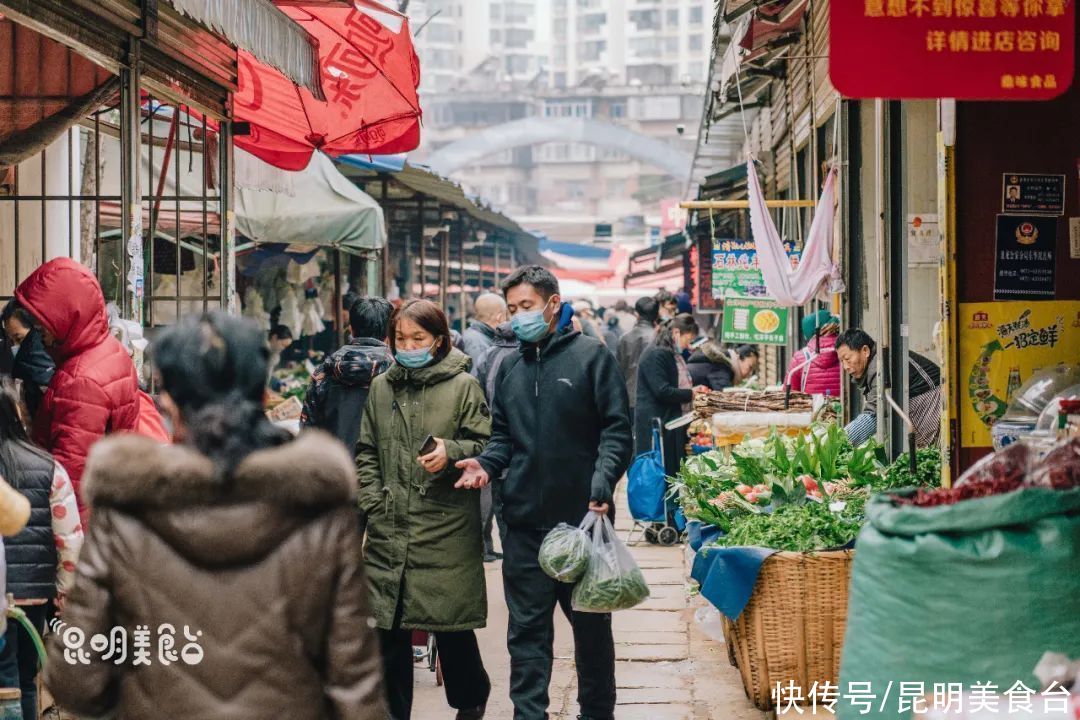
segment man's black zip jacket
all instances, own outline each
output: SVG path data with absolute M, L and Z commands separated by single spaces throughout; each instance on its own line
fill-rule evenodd
M 504 519 L 510 527 L 549 529 L 561 522 L 577 525 L 587 512 L 590 500 L 610 503 L 615 486 L 628 467 L 632 456 L 632 436 L 626 387 L 616 361 L 602 343 L 570 330 L 552 334 L 538 344 L 522 344 L 519 357 L 506 359 L 500 369 L 493 409 L 493 434 L 479 461 L 491 479 L 499 478 L 504 469 L 508 470 L 502 490 Z

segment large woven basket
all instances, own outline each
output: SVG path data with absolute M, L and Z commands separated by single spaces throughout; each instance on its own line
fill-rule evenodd
M 840 659 L 847 617 L 848 593 L 854 551 L 830 551 L 811 554 L 783 552 L 772 555 L 763 564 L 751 599 L 737 620 L 725 622 L 725 632 L 733 662 L 739 668 L 747 695 L 760 710 L 771 710 L 774 705 L 773 692 L 778 682 L 786 689 L 792 681 L 807 699 L 815 682 L 838 684 Z

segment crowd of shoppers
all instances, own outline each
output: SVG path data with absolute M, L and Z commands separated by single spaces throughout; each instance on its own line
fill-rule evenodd
M 93 656 L 84 664 L 64 661 L 64 639 L 52 634 L 45 682 L 63 708 L 83 716 L 152 717 L 166 708 L 177 717 L 411 718 L 415 630 L 435 634 L 448 704 L 459 720 L 485 718 L 492 686 L 475 632 L 489 621 L 484 562 L 499 560 L 509 619 L 507 631 L 514 720 L 543 720 L 549 711 L 555 611 L 572 623 L 581 720 L 614 720 L 616 703 L 615 656 L 611 614 L 574 612 L 570 585 L 553 581 L 538 567 L 538 549 L 548 530 L 591 513 L 614 516 L 614 490 L 635 455 L 652 449 L 656 428 L 669 475 L 678 471 L 687 440 L 680 423 L 698 393 L 736 386 L 755 375 L 759 350 L 704 338 L 686 293 L 665 293 L 609 308 L 564 301 L 557 278 L 542 266 L 523 266 L 474 303 L 471 324 L 460 336 L 432 301 L 350 297 L 348 342 L 317 365 L 306 394 L 298 437 L 272 425 L 263 410 L 268 377 L 293 340 L 287 329 L 259 330 L 254 323 L 217 312 L 186 318 L 159 333 L 151 347 L 156 407 L 139 383 L 131 353 L 114 338 L 101 289 L 90 270 L 63 258 L 45 264 L 19 285 L 0 317 L 7 346 L 0 378 L 0 532 L 5 532 L 6 590 L 40 634 L 57 611 L 87 638 L 138 626 L 196 629 L 204 651 L 199 665 L 154 663 L 143 669 Z M 855 379 L 868 402 L 848 432 L 857 439 L 875 422 L 875 342 L 859 329 L 839 333 L 839 320 L 823 311 L 803 319 L 803 343 L 785 380 L 792 388 L 838 396 L 841 364 Z M 23 717 L 36 719 L 36 658 L 31 631 L 10 625 L 0 652 L 0 686 L 22 689 Z M 927 434 L 940 376 L 934 363 L 911 353 L 911 413 Z

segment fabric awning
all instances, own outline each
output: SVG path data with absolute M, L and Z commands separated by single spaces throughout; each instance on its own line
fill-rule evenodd
M 316 245 L 347 248 L 357 250 L 378 250 L 385 244 L 386 235 L 383 211 L 379 204 L 341 174 L 330 159 L 321 153 L 315 153 L 307 168 L 295 173 L 280 171 L 292 187 L 283 193 L 241 186 L 239 180 L 236 189 L 237 231 L 254 242 Z M 252 156 L 237 150 L 238 175 L 240 163 L 264 163 Z
M 382 207 L 341 174 L 330 159 L 317 152 L 305 170 L 290 173 L 273 167 L 240 149 L 235 149 L 235 195 L 237 232 L 254 242 L 317 245 L 365 250 L 380 249 L 385 243 L 386 234 Z M 181 197 L 198 197 L 202 192 L 204 162 L 199 151 L 185 149 L 174 154 L 164 178 L 163 197 L 175 197 L 178 177 Z M 100 152 L 103 167 L 101 194 L 119 196 L 119 173 L 107 169 L 120 167 L 120 148 L 118 139 L 102 134 Z M 179 203 L 179 225 L 181 237 L 198 236 L 203 232 L 202 202 L 182 199 Z M 177 201 L 167 199 L 161 203 L 157 220 L 157 232 L 171 238 L 177 231 Z M 142 145 L 142 177 L 161 178 L 162 148 L 155 148 L 153 173 L 149 167 L 149 147 Z M 214 236 L 220 233 L 217 201 L 209 201 L 207 205 L 207 233 Z M 147 209 L 144 213 L 144 228 L 150 224 Z M 157 137 L 163 137 L 168 130 L 156 129 Z
M 318 63 L 317 49 L 308 33 L 269 0 L 170 0 L 175 9 L 221 35 L 239 48 L 249 53 L 260 62 L 276 69 L 295 84 L 308 90 L 318 99 L 324 99 Z

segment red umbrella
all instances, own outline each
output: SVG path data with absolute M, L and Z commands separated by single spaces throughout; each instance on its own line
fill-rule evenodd
M 242 50 L 239 55 L 239 88 L 235 98 L 235 119 L 251 124 L 249 134 L 235 136 L 235 145 L 284 170 L 299 170 L 306 167 L 315 148 L 330 155 L 359 153 L 392 154 L 414 150 L 419 143 L 421 112 L 418 96 L 419 65 L 406 18 L 370 0 L 356 0 L 351 6 L 339 7 L 313 3 L 279 3 L 280 7 L 317 41 L 325 101 L 317 100 L 307 89 L 298 87 L 275 69 L 266 66 Z

